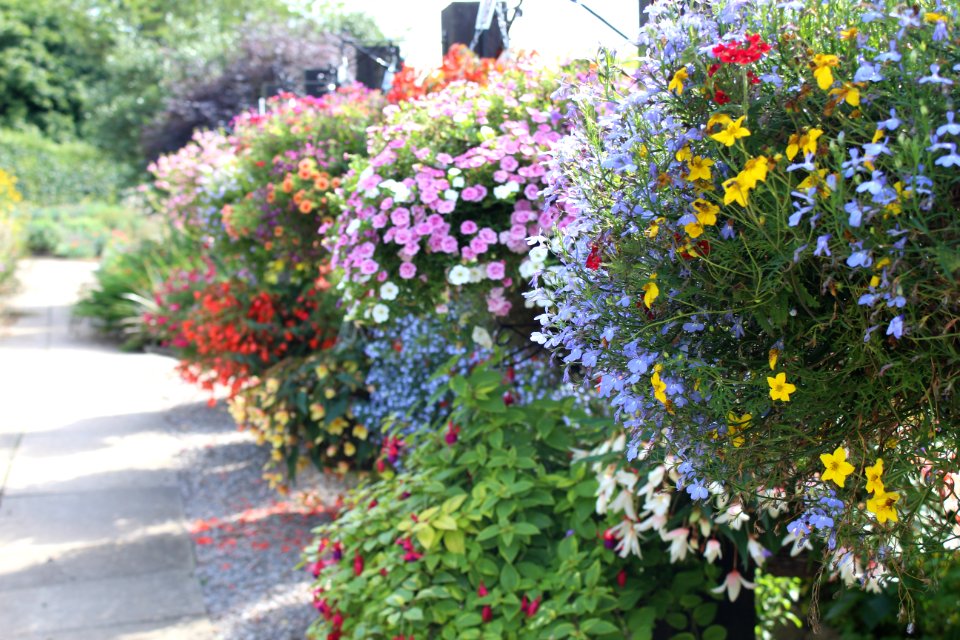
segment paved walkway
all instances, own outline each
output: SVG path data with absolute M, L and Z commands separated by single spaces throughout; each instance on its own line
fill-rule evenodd
M 170 359 L 144 354 L 123 354 L 70 326 L 70 306 L 80 286 L 91 278 L 93 263 L 52 260 L 28 260 L 21 264 L 22 293 L 9 302 L 18 317 L 14 325 L 0 328 L 0 630 L 2 640 L 201 640 L 214 637 L 194 569 L 193 546 L 185 530 L 182 504 L 176 481 L 177 439 L 166 429 L 165 412 L 176 403 L 198 398 L 193 390 L 177 382 Z

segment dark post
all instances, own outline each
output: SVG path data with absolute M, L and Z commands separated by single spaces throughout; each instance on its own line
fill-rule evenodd
M 333 67 L 325 67 L 327 68 L 310 69 L 304 70 L 304 93 L 307 95 L 318 96 L 323 95 L 336 89 L 337 75 L 337 70 Z
M 479 11 L 480 2 L 453 2 L 441 11 L 442 41 L 444 55 L 453 44 L 460 43 L 468 45 L 472 42 L 477 15 Z M 474 51 L 481 57 L 492 58 L 498 57 L 504 48 L 499 26 L 495 17 L 492 27 L 481 34 Z
M 394 71 L 398 71 L 402 64 L 399 48 L 395 45 L 384 45 L 366 46 L 362 48 L 357 48 L 357 63 L 356 80 L 365 86 L 372 89 L 382 89 L 384 77 L 389 67 L 385 67 L 381 62 L 394 66 Z

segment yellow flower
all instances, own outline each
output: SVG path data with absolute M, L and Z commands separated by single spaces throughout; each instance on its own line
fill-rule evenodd
M 693 157 L 689 146 L 686 145 L 676 152 L 675 157 L 678 162 L 684 162 L 689 160 Z
M 785 373 L 781 372 L 775 377 L 767 377 L 767 381 L 770 387 L 769 394 L 772 400 L 781 400 L 785 402 L 790 402 L 790 394 L 796 391 L 796 386 L 787 382 Z
M 665 393 L 666 385 L 660 378 L 658 369 L 656 370 L 651 377 L 651 383 L 654 393 L 655 398 L 663 404 L 666 405 L 668 401 Z
M 776 366 L 780 352 L 780 350 L 776 348 L 771 348 L 768 353 L 768 361 L 770 369 L 774 370 Z
M 845 82 L 842 87 L 831 89 L 829 93 L 831 95 L 837 95 L 839 101 L 845 101 L 850 105 L 855 107 L 860 105 L 860 92 L 858 88 L 849 83 Z
M 352 456 L 356 453 L 356 446 L 350 442 L 346 442 L 343 447 L 344 453 L 347 457 Z
M 926 12 L 924 15 L 924 21 L 928 23 L 945 22 L 949 21 L 946 15 L 933 12 Z
M 685 179 L 691 183 L 699 179 L 704 180 L 710 180 L 712 176 L 710 168 L 714 164 L 714 160 L 702 158 L 701 156 L 697 156 L 687 161 L 689 172 Z
M 802 151 L 805 155 L 811 153 L 815 153 L 817 148 L 817 140 L 824 132 L 817 128 L 813 128 L 802 134 L 792 134 L 789 139 L 786 153 L 788 160 L 793 160 L 799 151 Z
M 880 494 L 884 493 L 884 489 L 881 478 L 883 471 L 883 463 L 882 459 L 877 459 L 876 463 L 872 466 L 865 467 L 865 472 L 867 480 L 866 488 L 867 492 Z
M 329 368 L 325 365 L 321 364 L 315 368 L 315 373 L 318 379 L 322 379 L 321 380 L 329 375 Z
M 324 391 L 324 395 L 327 399 L 331 399 L 335 397 L 336 395 L 336 390 L 332 388 L 326 388 Z
M 367 440 L 369 433 L 366 427 L 360 424 L 356 424 L 352 430 L 353 436 L 361 440 Z
M 754 189 L 758 182 L 764 182 L 767 176 L 768 170 L 768 159 L 764 156 L 758 156 L 747 161 L 744 168 L 737 176 L 738 180 L 748 189 Z
M 829 195 L 831 191 L 825 180 L 828 171 L 825 169 L 821 169 L 811 173 L 797 186 L 797 191 L 803 191 L 815 187 L 817 188 L 818 195 L 825 196 Z
M 731 146 L 739 139 L 750 135 L 750 131 L 741 125 L 746 117 L 742 116 L 735 121 L 731 121 L 725 124 L 723 129 L 709 137 L 727 146 Z
M 651 281 L 646 284 L 642 287 L 644 293 L 643 302 L 649 309 L 659 294 L 659 289 L 655 282 Z M 651 278 L 656 278 L 654 274 Z
M 722 185 L 725 190 L 724 199 L 724 204 L 730 204 L 735 202 L 744 207 L 747 206 L 749 195 L 749 188 L 741 182 L 740 176 L 726 180 Z
M 707 123 L 707 127 L 708 131 L 717 125 L 721 125 L 725 126 L 732 123 L 732 119 L 727 115 L 722 113 L 718 113 L 711 116 Z
M 686 68 L 680 68 L 674 75 L 668 86 L 668 91 L 675 91 L 679 95 L 683 94 L 684 85 L 684 81 L 688 80 L 689 76 Z
M 747 412 L 738 418 L 733 412 L 727 414 L 728 426 L 728 430 L 727 434 L 732 440 L 733 447 L 740 448 L 745 443 L 745 438 L 740 434 L 749 424 L 752 419 L 752 415 Z
M 832 481 L 842 488 L 844 485 L 846 477 L 854 471 L 854 467 L 846 461 L 846 453 L 843 448 L 839 447 L 831 454 L 821 454 L 820 458 L 826 470 L 821 474 L 821 479 L 825 482 Z
M 349 423 L 342 416 L 336 418 L 327 425 L 327 431 L 333 435 L 341 435 Z
M 686 224 L 684 227 L 685 232 L 692 238 L 696 238 L 702 235 L 706 226 L 712 226 L 716 224 L 716 214 L 720 208 L 702 199 L 697 199 L 692 204 L 695 211 L 696 221 Z
M 644 233 L 646 237 L 651 239 L 656 238 L 659 232 L 659 225 L 665 221 L 665 217 L 657 217 L 645 231 Z
M 875 514 L 879 523 L 885 523 L 888 519 L 897 523 L 898 517 L 894 506 L 900 497 L 898 493 L 890 492 L 881 489 L 875 493 L 874 497 L 867 501 L 867 510 Z
M 839 60 L 837 56 L 825 54 L 816 54 L 813 60 L 814 76 L 821 90 L 826 90 L 833 84 L 834 80 L 831 68 L 839 65 Z
M 845 30 L 840 30 L 840 39 L 847 41 L 855 39 L 859 31 L 857 27 L 852 27 Z
M 311 420 L 316 421 L 322 420 L 325 416 L 325 409 L 323 405 L 319 403 L 314 403 L 310 405 L 310 414 Z

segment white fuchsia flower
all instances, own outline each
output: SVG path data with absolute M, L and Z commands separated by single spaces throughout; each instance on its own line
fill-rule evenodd
M 730 601 L 733 602 L 737 599 L 742 588 L 755 589 L 755 584 L 743 578 L 739 572 L 735 569 L 728 573 L 724 581 L 718 586 L 712 589 L 711 592 L 719 594 L 726 592 Z
M 710 564 L 714 563 L 717 558 L 722 558 L 721 544 L 716 538 L 707 541 L 703 555 L 704 557 Z

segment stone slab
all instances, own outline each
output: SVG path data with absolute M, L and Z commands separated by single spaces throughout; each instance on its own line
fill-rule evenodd
M 195 618 L 126 625 L 81 629 L 71 629 L 47 633 L 14 636 L 14 640 L 212 640 L 215 636 L 214 627 L 204 618 Z
M 196 580 L 189 574 L 178 570 L 132 576 L 0 591 L 0 616 L 4 638 L 39 637 L 73 640 L 82 636 L 74 630 L 87 629 L 92 638 L 112 638 L 110 629 L 123 629 L 123 625 L 141 625 L 141 630 L 145 623 L 163 623 L 160 627 L 165 629 L 168 621 L 184 618 L 197 618 L 205 615 L 202 593 Z M 162 632 L 157 637 L 170 638 Z M 97 628 L 103 628 L 102 634 Z

